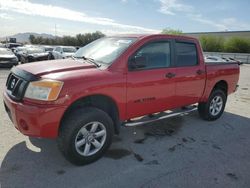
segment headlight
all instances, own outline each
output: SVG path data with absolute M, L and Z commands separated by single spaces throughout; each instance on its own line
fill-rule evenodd
M 25 95 L 26 98 L 34 99 L 39 100 L 48 101 L 52 101 L 57 99 L 60 92 L 62 88 L 64 82 L 52 80 L 40 80 L 42 81 L 38 81 L 30 82 L 26 90 Z

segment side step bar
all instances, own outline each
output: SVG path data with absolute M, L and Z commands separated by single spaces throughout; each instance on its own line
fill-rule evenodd
M 172 117 L 183 115 L 185 115 L 189 113 L 197 110 L 197 106 L 192 106 L 190 107 L 184 107 L 184 109 L 175 111 L 172 111 L 168 113 L 166 112 L 162 112 L 156 115 L 152 115 L 154 116 L 152 117 L 143 116 L 142 118 L 138 119 L 132 121 L 132 120 L 127 121 L 122 124 L 125 126 L 137 126 L 145 124 L 150 123 L 161 120 L 166 119 Z

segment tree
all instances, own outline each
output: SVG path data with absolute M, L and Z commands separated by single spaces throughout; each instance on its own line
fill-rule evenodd
M 35 36 L 34 35 L 30 35 L 29 38 L 30 43 L 33 44 L 35 43 Z
M 70 36 L 66 36 L 60 37 L 51 38 L 35 37 L 34 35 L 30 35 L 29 39 L 31 44 L 37 44 L 52 45 L 56 45 L 75 46 L 84 46 L 89 43 L 97 39 L 105 36 L 104 34 L 99 31 L 97 31 L 93 33 L 78 34 L 74 37 Z
M 212 36 L 204 35 L 206 36 L 201 36 L 199 39 L 202 47 L 204 51 L 209 52 L 222 52 L 224 49 L 224 45 L 225 41 L 224 38 L 220 37 Z
M 228 39 L 225 44 L 225 52 L 238 53 L 250 53 L 250 40 L 248 39 L 246 39 L 238 37 L 235 37 Z
M 177 29 L 178 30 L 168 28 L 164 28 L 166 29 L 163 29 L 161 33 L 163 34 L 167 34 L 180 35 L 184 33 L 182 31 Z

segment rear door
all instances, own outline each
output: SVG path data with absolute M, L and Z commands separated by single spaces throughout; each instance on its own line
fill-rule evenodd
M 206 73 L 205 75 L 205 68 L 203 63 L 204 62 L 199 59 L 197 44 L 189 41 L 185 41 L 177 40 L 175 42 L 175 56 L 176 78 L 175 77 L 176 84 L 176 100 L 175 100 L 178 107 L 195 103 L 197 103 L 202 95 L 204 90 Z
M 171 67 L 172 61 L 173 59 L 171 55 L 172 53 L 172 41 L 164 41 L 152 41 L 145 44 L 134 53 L 129 59 L 129 64 L 131 65 L 135 59 L 140 61 L 135 67 L 130 68 L 127 75 L 127 117 L 131 118 L 156 112 L 163 111 L 168 108 L 171 108 L 174 102 L 173 98 L 175 94 L 175 85 L 174 81 L 175 69 Z

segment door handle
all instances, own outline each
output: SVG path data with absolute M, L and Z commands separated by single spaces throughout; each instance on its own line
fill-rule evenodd
M 176 74 L 170 72 L 166 74 L 165 77 L 168 78 L 172 78 L 176 76 Z
M 200 69 L 195 72 L 199 75 L 200 75 L 206 72 Z

